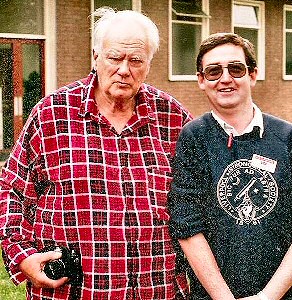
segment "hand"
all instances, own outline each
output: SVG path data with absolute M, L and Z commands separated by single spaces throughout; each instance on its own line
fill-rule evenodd
M 47 277 L 43 270 L 45 264 L 51 260 L 55 260 L 61 258 L 62 254 L 56 251 L 51 251 L 43 253 L 35 253 L 31 255 L 22 261 L 19 265 L 20 269 L 27 278 L 35 287 L 42 288 L 57 288 L 61 286 L 68 281 L 68 277 L 64 277 L 57 280 L 53 280 Z
M 256 295 L 252 295 L 254 296 L 250 296 L 242 298 L 238 298 L 238 300 L 259 300 L 259 297 Z

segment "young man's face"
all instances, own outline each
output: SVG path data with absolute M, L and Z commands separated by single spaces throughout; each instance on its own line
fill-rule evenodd
M 228 63 L 239 62 L 246 64 L 244 52 L 240 46 L 236 46 L 232 44 L 225 44 L 216 47 L 208 52 L 203 56 L 202 62 L 203 72 L 207 66 L 221 64 L 223 67 L 223 73 L 221 77 L 216 80 L 210 81 L 205 78 L 202 74 L 198 74 L 198 83 L 200 88 L 205 91 L 213 110 L 220 115 L 221 114 L 225 114 L 229 112 L 237 112 L 243 109 L 247 109 L 252 104 L 251 89 L 256 84 L 257 68 L 250 75 L 247 68 L 246 73 L 242 78 L 235 78 L 230 75 L 226 67 Z

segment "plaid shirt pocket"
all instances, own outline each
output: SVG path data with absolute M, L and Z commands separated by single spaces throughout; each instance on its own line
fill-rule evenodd
M 153 212 L 156 218 L 161 221 L 168 221 L 170 217 L 168 213 L 166 208 L 167 200 L 167 195 L 170 188 L 170 184 L 172 179 L 171 173 L 171 169 L 167 167 L 157 169 L 151 169 L 148 173 L 148 183 L 151 206 Z

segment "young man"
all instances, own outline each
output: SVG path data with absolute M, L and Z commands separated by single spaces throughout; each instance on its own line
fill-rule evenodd
M 41 300 L 68 300 L 80 298 L 86 300 L 106 299 L 119 300 L 150 299 L 160 300 L 188 299 L 188 286 L 185 273 L 179 269 L 168 227 L 169 216 L 165 208 L 171 177 L 170 160 L 174 155 L 176 141 L 182 126 L 191 119 L 190 114 L 170 95 L 144 83 L 150 68 L 152 57 L 158 48 L 159 40 L 157 27 L 150 19 L 140 13 L 132 11 L 118 11 L 101 8 L 95 14 L 100 17 L 94 27 L 94 69 L 86 79 L 82 79 L 47 96 L 35 107 L 3 170 L 1 183 L 0 206 L 0 233 L 6 266 L 14 282 L 19 283 L 27 279 L 27 299 Z M 73 270 L 73 280 L 62 276 L 59 280 L 55 276 L 49 278 L 44 271 L 49 261 L 61 257 L 57 251 L 40 253 L 44 246 L 66 247 L 82 258 L 73 260 L 77 264 L 81 261 L 83 276 L 77 286 Z
M 171 216 L 170 228 L 173 234 L 179 241 L 193 271 L 190 275 L 192 299 L 206 299 L 227 300 L 242 299 L 267 300 L 292 299 L 292 294 L 289 290 L 292 282 L 292 251 L 291 247 L 292 203 L 292 124 L 263 113 L 252 101 L 251 90 L 255 85 L 258 72 L 253 47 L 248 41 L 235 34 L 229 33 L 219 33 L 210 36 L 202 43 L 197 59 L 198 85 L 207 95 L 212 111 L 191 122 L 184 127 L 179 138 L 174 163 L 174 178 L 169 196 L 169 208 Z

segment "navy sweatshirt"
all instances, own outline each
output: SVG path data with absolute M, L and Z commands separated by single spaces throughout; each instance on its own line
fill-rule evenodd
M 185 239 L 202 232 L 209 243 L 224 278 L 236 298 L 250 296 L 262 290 L 280 264 L 292 241 L 291 225 L 292 203 L 292 124 L 263 113 L 264 125 L 264 132 L 261 139 L 258 126 L 254 128 L 253 132 L 234 138 L 231 147 L 228 148 L 228 136 L 222 128 L 209 112 L 201 117 L 189 123 L 183 128 L 177 144 L 177 151 L 173 164 L 174 176 L 168 202 L 168 208 L 171 216 L 170 223 L 170 231 L 175 239 Z M 193 272 L 189 269 L 190 275 L 192 299 L 210 299 L 203 287 L 201 286 Z M 290 290 L 283 299 L 292 299 L 292 294 Z

